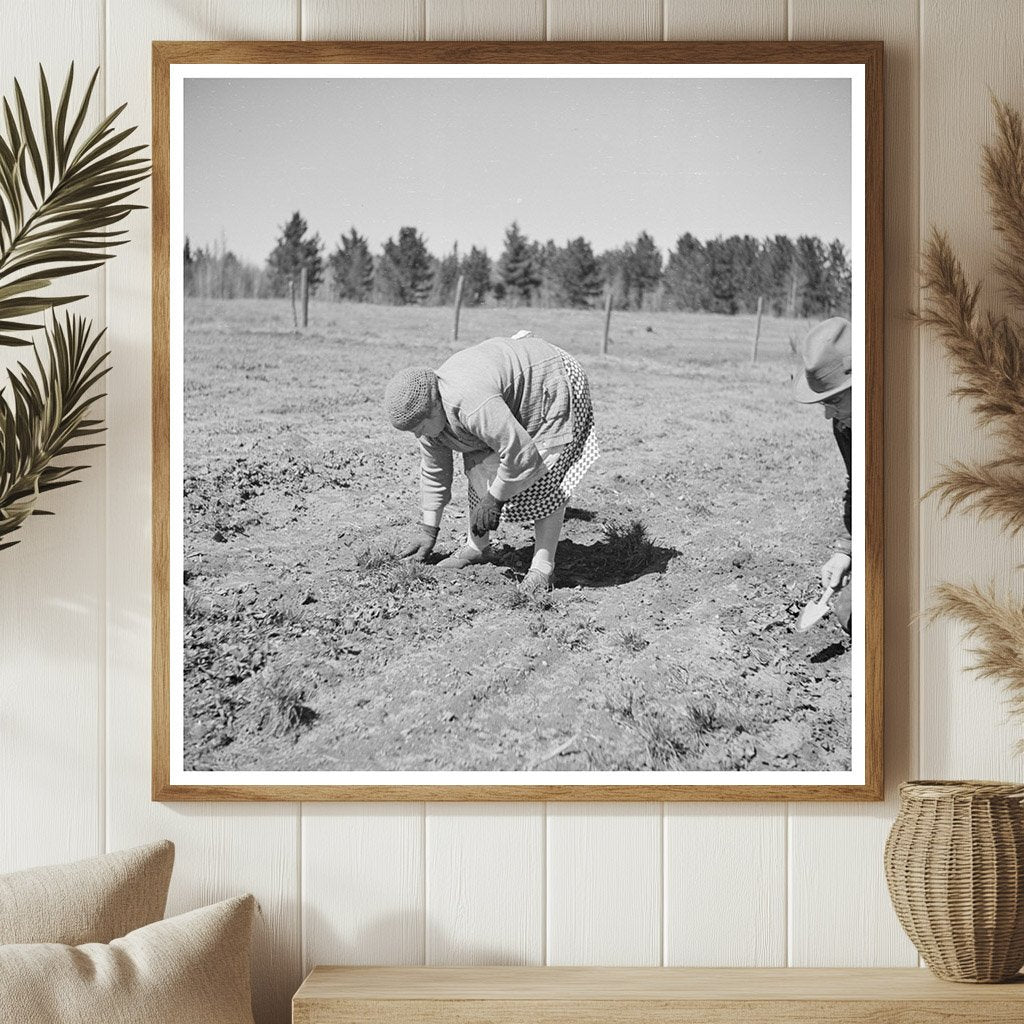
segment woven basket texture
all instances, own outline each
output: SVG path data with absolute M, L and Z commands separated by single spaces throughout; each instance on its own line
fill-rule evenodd
M 890 895 L 900 923 L 931 970 L 940 977 L 953 981 L 982 983 L 1005 981 L 1016 977 L 1024 964 L 1024 786 L 989 782 L 945 782 L 921 780 L 902 784 L 900 809 L 885 846 L 885 869 Z

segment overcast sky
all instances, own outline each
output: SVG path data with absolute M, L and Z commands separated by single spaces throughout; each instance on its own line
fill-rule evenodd
M 185 231 L 195 245 L 224 237 L 230 250 L 261 264 L 273 246 L 281 225 L 298 209 L 330 249 L 353 224 L 375 251 L 404 224 L 418 227 L 434 254 L 474 244 L 500 256 L 505 228 L 515 219 L 530 238 L 559 242 L 583 234 L 599 253 L 647 231 L 666 250 L 687 230 L 703 240 L 721 234 L 809 234 L 850 244 L 850 82 L 842 79 L 186 79 L 184 100 Z

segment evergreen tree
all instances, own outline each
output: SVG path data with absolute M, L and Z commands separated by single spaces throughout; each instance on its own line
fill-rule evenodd
M 736 250 L 733 241 L 718 237 L 706 243 L 705 248 L 708 265 L 708 278 L 709 296 L 706 308 L 711 312 L 730 314 L 735 314 L 738 310 L 736 271 Z
M 768 305 L 774 315 L 792 317 L 796 315 L 795 308 L 796 278 L 797 274 L 795 245 L 787 235 L 777 235 L 764 243 L 767 253 Z
M 491 289 L 491 261 L 485 249 L 481 250 L 473 245 L 468 255 L 462 260 L 461 271 L 465 279 L 464 285 L 463 300 L 467 305 L 476 306 L 481 304 Z
M 541 281 L 537 271 L 535 251 L 520 230 L 517 222 L 513 222 L 505 236 L 505 248 L 498 262 L 498 272 L 505 294 L 513 305 L 529 304 Z
M 185 256 L 187 261 L 185 269 L 184 294 L 189 297 L 222 298 L 230 299 L 237 298 L 267 297 L 266 272 L 259 267 L 244 262 L 226 247 L 223 241 L 208 248 L 186 246 Z
M 452 251 L 435 262 L 433 285 L 431 296 L 431 302 L 435 305 L 448 305 L 454 303 L 460 269 L 460 261 L 456 242 Z
M 582 236 L 567 242 L 566 246 L 559 251 L 556 261 L 555 277 L 560 296 L 566 305 L 575 308 L 587 308 L 602 291 L 603 283 L 600 268 L 589 243 Z
M 835 239 L 828 246 L 826 273 L 827 315 L 841 315 L 849 317 L 852 300 L 852 276 L 845 248 L 839 240 Z
M 642 231 L 635 243 L 627 245 L 625 271 L 627 294 L 627 300 L 635 309 L 642 309 L 645 297 L 656 288 L 662 278 L 662 255 L 651 236 Z
M 190 295 L 194 294 L 193 287 L 195 264 L 188 236 L 186 236 L 184 245 L 183 262 L 183 290 L 185 295 Z
M 390 237 L 383 247 L 383 253 L 378 266 L 379 285 L 386 302 L 399 305 L 422 304 L 430 293 L 433 276 L 432 259 L 422 238 L 416 228 L 405 226 L 400 229 L 397 243 Z
M 333 293 L 336 298 L 349 301 L 364 302 L 370 297 L 373 286 L 373 260 L 368 247 L 367 239 L 357 233 L 353 226 L 349 233 L 341 236 L 340 242 L 328 259 L 332 274 Z
M 765 289 L 761 277 L 761 246 L 759 240 L 746 234 L 745 236 L 732 236 L 727 242 L 733 255 L 733 270 L 738 311 L 755 313 L 759 297 L 764 294 Z
M 557 307 L 561 303 L 557 273 L 557 264 L 559 249 L 555 242 L 549 239 L 545 244 L 534 243 L 532 247 L 536 272 L 540 282 L 536 300 L 536 304 L 545 308 Z
M 629 276 L 627 267 L 629 256 L 629 246 L 608 250 L 601 254 L 598 260 L 602 278 L 611 294 L 612 308 L 620 310 L 629 308 Z
M 267 260 L 267 270 L 271 294 L 278 296 L 289 295 L 291 282 L 298 288 L 302 267 L 306 266 L 310 292 L 314 293 L 323 278 L 322 244 L 319 233 L 307 238 L 307 223 L 297 211 L 283 228 L 275 246 Z
M 688 232 L 678 238 L 675 249 L 670 252 L 664 275 L 667 304 L 672 308 L 681 310 L 700 311 L 708 308 L 710 297 L 709 270 L 705 246 L 694 236 Z
M 829 298 L 827 274 L 827 255 L 823 244 L 817 237 L 801 236 L 796 241 L 796 262 L 800 277 L 798 288 L 797 313 L 803 317 L 816 317 L 826 312 L 829 306 Z

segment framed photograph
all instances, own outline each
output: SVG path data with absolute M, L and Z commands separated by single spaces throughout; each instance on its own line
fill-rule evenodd
M 159 800 L 875 800 L 882 797 L 883 598 L 882 387 L 882 43 L 388 43 L 154 42 L 153 794 Z

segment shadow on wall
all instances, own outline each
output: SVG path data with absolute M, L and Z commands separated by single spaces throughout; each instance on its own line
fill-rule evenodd
M 322 914 L 313 906 L 304 909 L 304 933 L 308 937 L 304 957 L 303 977 L 318 965 L 405 966 L 421 966 L 428 962 L 431 966 L 493 966 L 536 965 L 537 961 L 525 961 L 516 951 L 496 946 L 488 947 L 462 940 L 455 934 L 429 923 L 424 927 L 422 916 L 416 913 L 395 913 L 382 916 L 353 936 L 338 935 L 335 921 Z

